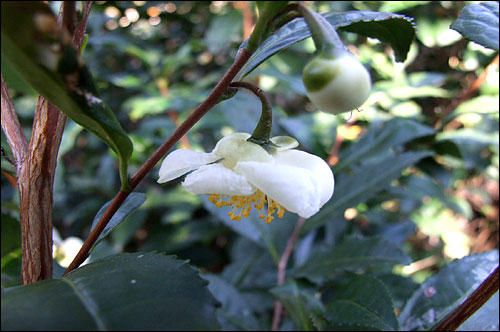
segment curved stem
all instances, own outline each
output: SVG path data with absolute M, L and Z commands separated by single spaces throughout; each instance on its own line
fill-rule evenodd
M 65 275 L 77 267 L 87 258 L 89 251 L 111 218 L 128 196 L 135 188 L 145 176 L 157 163 L 182 137 L 197 122 L 215 105 L 226 90 L 229 84 L 241 68 L 248 60 L 251 55 L 251 53 L 243 49 L 238 56 L 236 60 L 216 86 L 209 95 L 173 133 L 153 154 L 141 167 L 134 175 L 131 179 L 130 186 L 126 192 L 120 190 L 93 230 L 72 262 L 63 274 Z
M 341 52 L 345 52 L 342 42 L 332 25 L 320 14 L 299 3 L 291 4 L 287 6 L 288 10 L 294 10 L 299 13 L 303 17 L 311 32 L 311 34 L 318 52 L 326 55 L 335 57 Z
M 272 107 L 268 97 L 262 90 L 255 85 L 251 83 L 247 82 L 232 82 L 228 87 L 243 88 L 247 89 L 253 93 L 261 100 L 262 106 L 262 111 L 261 116 L 257 125 L 254 131 L 251 136 L 248 140 L 255 143 L 260 144 L 270 144 L 270 137 L 272 126 Z

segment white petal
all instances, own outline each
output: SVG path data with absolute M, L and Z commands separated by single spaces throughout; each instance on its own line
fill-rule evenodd
M 191 150 L 182 149 L 178 150 L 175 150 L 166 156 L 161 165 L 159 172 L 159 177 L 158 182 L 163 183 L 176 178 L 190 171 L 217 160 L 218 158 L 215 154 L 211 153 L 198 152 Z
M 217 163 L 200 167 L 199 169 L 191 173 L 187 176 L 182 184 L 188 191 L 198 194 L 215 194 L 238 195 L 252 195 L 257 190 L 245 178 L 245 177 Z
M 296 213 L 305 218 L 308 218 L 318 212 L 320 207 L 320 196 L 319 189 L 312 173 L 308 169 L 282 164 L 277 164 L 254 162 L 240 162 L 235 166 L 235 171 L 245 176 L 249 182 L 271 198 L 276 201 L 290 211 Z
M 287 150 L 292 149 L 298 146 L 299 144 L 297 140 L 291 137 L 287 136 L 278 136 L 270 138 L 271 142 L 278 146 L 277 151 L 283 151 Z
M 269 162 L 273 162 L 273 158 L 264 148 L 257 144 L 246 141 L 251 135 L 244 133 L 235 133 L 225 137 L 218 142 L 212 152 L 221 158 L 224 158 L 223 165 L 232 169 L 238 161 L 250 161 Z
M 320 207 L 324 205 L 332 197 L 334 190 L 334 175 L 329 165 L 322 159 L 315 155 L 299 150 L 286 150 L 278 153 L 275 157 L 276 164 L 290 165 L 307 169 L 313 174 L 313 180 L 319 189 L 320 201 Z

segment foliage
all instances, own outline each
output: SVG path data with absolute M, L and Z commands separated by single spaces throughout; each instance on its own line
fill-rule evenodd
M 498 266 L 499 89 L 498 84 L 498 43 L 498 2 L 464 5 L 459 2 L 315 2 L 311 8 L 322 13 L 338 30 L 341 39 L 371 73 L 373 90 L 360 111 L 335 116 L 317 111 L 308 99 L 301 78 L 303 68 L 316 50 L 301 18 L 290 21 L 265 38 L 236 78 L 256 83 L 270 96 L 274 111 L 272 136 L 292 136 L 300 142 L 299 148 L 329 161 L 335 176 L 335 194 L 320 212 L 304 222 L 286 269 L 284 283 L 277 283 L 278 265 L 299 218 L 290 212 L 266 225 L 254 211 L 242 221 L 229 221 L 228 207 L 216 208 L 205 195 L 196 196 L 181 188 L 178 180 L 162 185 L 157 184 L 159 164 L 142 181 L 108 225 L 83 266 L 64 276 L 20 287 L 21 249 L 18 194 L 11 181 L 12 167 L 2 165 L 2 329 L 60 329 L 265 330 L 271 327 L 276 299 L 284 305 L 280 330 L 429 330 L 454 309 Z M 133 174 L 208 95 L 245 44 L 241 25 L 249 11 L 255 13 L 254 2 L 135 2 L 100 2 L 93 4 L 87 27 L 88 42 L 82 56 L 102 99 L 109 107 L 107 115 L 133 144 L 127 172 Z M 83 121 L 68 119 L 60 148 L 54 188 L 54 245 L 59 263 L 65 255 L 73 256 L 70 239 L 85 239 L 120 187 L 117 155 L 106 146 L 110 143 Z M 216 105 L 175 147 L 210 152 L 221 137 L 234 132 L 252 132 L 259 119 L 260 101 L 244 91 Z M 22 59 L 4 50 L 4 33 L 23 33 L 4 29 L 2 18 L 2 66 L 2 73 L 25 133 L 29 138 L 37 96 L 49 92 L 72 103 L 56 73 L 44 72 L 47 85 L 41 87 L 27 77 L 12 61 L 23 61 L 40 70 L 35 58 Z M 460 328 L 486 330 L 498 328 L 498 292 Z M 471 22 L 473 16 L 487 33 L 479 37 Z M 2 131 L 2 146 L 10 156 L 11 152 Z M 71 111 L 85 113 L 89 109 L 74 107 Z M 482 84 L 467 92 L 476 80 Z

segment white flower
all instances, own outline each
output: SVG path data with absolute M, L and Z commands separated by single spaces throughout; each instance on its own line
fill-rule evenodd
M 317 156 L 294 149 L 299 144 L 294 138 L 281 136 L 270 139 L 277 147 L 271 155 L 262 146 L 246 141 L 251 135 L 244 133 L 235 133 L 221 139 L 211 153 L 197 152 L 190 150 L 174 150 L 164 159 L 159 172 L 159 183 L 167 182 L 191 171 L 182 184 L 188 191 L 198 194 L 208 194 L 210 201 L 218 207 L 225 206 L 233 206 L 232 211 L 228 213 L 232 220 L 238 220 L 249 215 L 252 205 L 258 210 L 260 217 L 268 223 L 272 220 L 275 211 L 280 219 L 286 210 L 296 213 L 305 218 L 311 217 L 332 197 L 334 189 L 334 176 L 328 164 Z M 267 202 L 267 211 L 263 208 Z

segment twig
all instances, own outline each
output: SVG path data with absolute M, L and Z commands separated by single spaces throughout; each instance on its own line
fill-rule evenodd
M 153 154 L 132 177 L 130 186 L 127 191 L 119 191 L 93 230 L 72 262 L 66 270 L 64 275 L 76 268 L 87 258 L 89 250 L 95 242 L 111 218 L 128 196 L 135 188 L 145 176 L 157 163 L 181 138 L 195 124 L 217 103 L 219 99 L 226 90 L 229 84 L 241 68 L 248 60 L 252 54 L 244 49 L 240 51 L 236 60 L 216 86 L 209 95 L 173 133 Z
M 454 331 L 470 317 L 494 295 L 499 289 L 499 267 L 497 266 L 496 268 L 483 282 L 460 306 L 433 329 L 435 331 Z
M 280 260 L 278 266 L 277 281 L 277 285 L 280 286 L 284 284 L 286 275 L 286 267 L 299 235 L 301 227 L 306 219 L 301 217 L 300 217 L 287 243 L 286 247 Z M 279 327 L 280 322 L 283 309 L 282 304 L 278 301 L 274 301 L 274 311 L 272 325 L 272 331 L 277 331 Z

